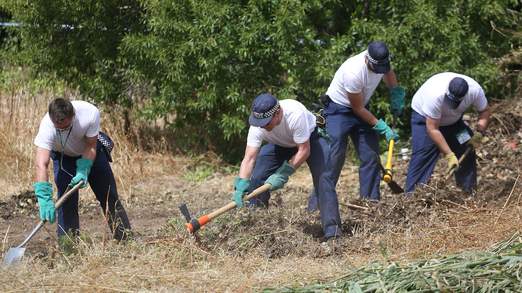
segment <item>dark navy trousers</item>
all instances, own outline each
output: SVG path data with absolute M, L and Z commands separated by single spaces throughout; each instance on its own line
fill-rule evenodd
M 350 108 L 337 104 L 333 102 L 329 102 L 324 111 L 326 118 L 327 131 L 331 138 L 330 152 L 327 161 L 326 168 L 321 180 L 323 192 L 337 198 L 337 194 L 335 188 L 345 161 L 348 139 L 350 137 L 354 145 L 360 161 L 359 172 L 360 197 L 365 199 L 380 200 L 380 192 L 379 188 L 381 177 L 381 173 L 379 157 L 379 140 L 378 133 L 368 124 L 355 115 Z
M 109 225 L 114 234 L 115 238 L 121 240 L 123 237 L 124 229 L 131 229 L 125 212 L 118 199 L 118 195 L 114 176 L 108 160 L 108 156 L 102 148 L 101 144 L 98 140 L 95 160 L 89 174 L 88 181 L 90 186 L 99 202 L 104 214 L 108 214 Z M 80 227 L 79 222 L 78 203 L 79 197 L 78 192 L 74 192 L 71 196 L 57 211 L 58 226 L 57 230 L 58 236 L 64 235 L 66 233 L 78 233 Z M 72 157 L 64 155 L 60 165 L 61 153 L 52 151 L 52 156 L 53 162 L 55 183 L 58 189 L 58 197 L 61 197 L 65 192 L 72 178 L 76 173 L 76 160 L 81 157 Z M 117 217 L 120 222 L 116 224 L 113 220 Z
M 257 157 L 254 169 L 251 178 L 251 183 L 248 191 L 249 193 L 264 184 L 265 180 L 277 170 L 283 163 L 291 158 L 297 151 L 297 147 L 289 148 L 283 147 L 273 144 L 267 144 L 262 146 Z M 310 155 L 307 161 L 308 166 L 312 175 L 314 188 L 317 194 L 324 195 L 318 188 L 320 176 L 324 169 L 329 147 L 328 142 L 325 138 L 320 137 L 316 129 L 310 136 Z M 340 219 L 338 207 L 337 197 L 319 196 L 319 206 L 322 226 L 325 236 L 327 237 L 339 234 L 340 228 Z M 265 192 L 250 200 L 249 206 L 267 206 L 270 198 L 270 192 Z
M 413 192 L 417 184 L 426 184 L 429 180 L 441 153 L 438 148 L 428 135 L 426 127 L 426 118 L 413 110 L 411 118 L 412 140 L 412 154 L 408 169 L 405 192 Z M 459 169 L 454 174 L 457 185 L 465 191 L 470 192 L 475 188 L 477 179 L 476 156 L 474 151 L 472 150 L 460 165 Z M 460 158 L 467 148 L 467 143 L 460 144 L 457 138 L 457 134 L 466 129 L 472 137 L 473 134 L 471 130 L 461 119 L 452 125 L 438 127 L 449 146 L 456 156 Z

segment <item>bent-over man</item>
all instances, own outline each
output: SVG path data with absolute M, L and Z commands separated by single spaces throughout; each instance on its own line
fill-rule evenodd
M 457 156 L 461 157 L 470 143 L 476 148 L 479 146 L 490 119 L 490 111 L 488 107 L 488 103 L 482 88 L 475 80 L 467 76 L 451 72 L 443 72 L 430 77 L 419 89 L 415 94 L 412 101 L 412 115 L 411 119 L 412 139 L 412 155 L 408 169 L 405 192 L 412 192 L 418 184 L 426 184 L 429 180 L 439 158 L 439 154 L 443 155 L 447 162 L 448 167 L 447 172 L 456 167 L 454 175 L 458 186 L 467 192 L 471 192 L 476 186 L 477 181 L 476 158 L 475 149 L 471 150 L 468 156 L 459 164 Z M 463 113 L 472 106 L 479 112 L 479 119 L 474 133 L 462 120 Z
M 298 101 L 289 99 L 279 101 L 273 96 L 267 93 L 263 93 L 255 98 L 252 105 L 252 110 L 249 120 L 250 127 L 249 129 L 245 154 L 240 167 L 239 176 L 235 178 L 233 198 L 238 206 L 243 206 L 242 199 L 245 193 L 249 193 L 265 183 L 269 183 L 272 191 L 282 188 L 292 174 L 306 161 L 312 175 L 314 187 L 318 195 L 322 195 L 321 191 L 317 190 L 319 177 L 323 171 L 328 148 L 328 141 L 319 135 L 316 125 L 316 117 Z M 340 234 L 340 221 L 336 196 L 329 197 L 319 196 L 319 205 L 321 220 L 325 239 Z M 271 192 L 265 192 L 250 200 L 248 206 L 268 206 Z M 262 146 L 263 141 L 268 143 Z
M 100 132 L 100 111 L 93 105 L 84 101 L 71 101 L 61 98 L 56 98 L 49 104 L 48 112 L 41 121 L 39 130 L 34 141 L 36 148 L 36 181 L 33 185 L 39 206 L 40 218 L 51 223 L 55 222 L 55 209 L 52 195 L 53 189 L 49 179 L 48 171 L 50 160 L 53 159 L 54 180 L 58 190 L 58 199 L 62 196 L 68 188 L 82 182 L 82 188 L 90 185 L 103 211 L 108 217 L 108 223 L 115 239 L 122 240 L 126 238 L 131 228 L 127 215 L 118 197 L 115 179 L 109 163 L 111 159 L 109 149 L 103 145 L 100 139 L 111 140 L 106 135 Z M 57 231 L 60 241 L 65 234 L 75 235 L 79 233 L 78 192 L 75 192 L 57 211 L 58 222 Z

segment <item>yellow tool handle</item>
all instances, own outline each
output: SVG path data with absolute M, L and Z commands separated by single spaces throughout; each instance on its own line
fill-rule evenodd
M 385 169 L 385 173 L 383 179 L 386 183 L 387 183 L 391 182 L 392 178 L 391 172 L 392 166 L 393 151 L 394 145 L 394 139 L 391 139 L 389 143 L 389 147 L 388 151 L 386 164 Z

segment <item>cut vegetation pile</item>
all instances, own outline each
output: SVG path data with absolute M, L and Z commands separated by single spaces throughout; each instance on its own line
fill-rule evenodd
M 319 284 L 302 288 L 290 288 L 277 291 L 288 292 L 313 292 L 317 291 L 340 292 L 388 292 L 421 290 L 421 292 L 435 291 L 464 292 L 522 292 L 522 238 L 517 234 L 508 240 L 495 246 L 487 252 L 463 253 L 436 259 L 422 260 L 403 265 L 394 262 L 388 263 L 373 263 L 353 271 L 330 283 L 324 284 Z

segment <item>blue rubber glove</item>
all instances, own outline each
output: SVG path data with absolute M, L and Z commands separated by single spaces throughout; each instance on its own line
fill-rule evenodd
M 48 182 L 39 181 L 34 183 L 33 185 L 38 202 L 39 206 L 39 213 L 41 221 L 47 221 L 54 224 L 55 218 L 55 208 L 54 203 L 52 197 L 52 191 L 53 193 L 52 185 Z
M 405 95 L 405 91 L 403 87 L 397 86 L 391 89 L 390 88 L 391 104 L 391 109 L 392 113 L 396 116 L 401 116 L 403 112 L 404 108 Z
M 398 134 L 391 129 L 382 119 L 379 119 L 377 123 L 373 128 L 375 130 L 380 134 L 385 136 L 388 143 L 391 139 L 394 139 L 396 142 L 399 138 Z
M 270 184 L 271 186 L 270 190 L 273 191 L 282 188 L 284 185 L 288 180 L 289 176 L 293 174 L 295 172 L 294 168 L 285 161 L 276 171 L 275 173 L 270 176 L 269 176 L 265 182 L 266 183 Z
M 232 197 L 233 200 L 239 208 L 243 207 L 243 198 L 250 184 L 250 180 L 241 178 L 237 176 L 234 180 L 234 191 Z
M 90 170 L 93 164 L 93 160 L 91 160 L 87 159 L 81 158 L 76 161 L 77 170 L 76 168 L 76 174 L 72 179 L 69 185 L 71 187 L 75 186 L 77 184 L 81 181 L 84 181 L 80 188 L 83 188 L 87 186 L 88 178 Z

